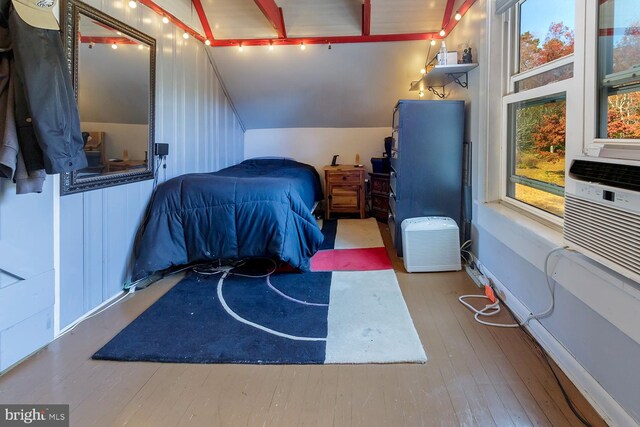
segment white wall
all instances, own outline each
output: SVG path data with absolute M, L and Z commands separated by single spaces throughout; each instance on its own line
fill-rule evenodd
M 214 171 L 242 161 L 244 132 L 215 74 L 203 45 L 193 39 L 183 40 L 182 31 L 171 25 L 161 23 L 161 17 L 142 5 L 135 9 L 123 8 L 111 1 L 89 0 L 89 4 L 155 38 L 157 45 L 156 84 L 155 141 L 169 143 L 170 147 L 166 170 L 160 170 L 160 181 L 185 173 Z M 119 292 L 128 275 L 128 265 L 135 233 L 152 190 L 152 180 L 59 197 L 60 240 L 59 249 L 59 325 L 61 329 Z
M 507 300 L 508 304 L 516 306 L 521 303 L 532 312 L 544 311 L 549 302 L 549 292 L 545 284 L 544 261 L 548 252 L 564 243 L 561 233 L 499 203 L 500 129 L 502 85 L 500 65 L 502 53 L 499 42 L 502 26 L 499 18 L 489 27 L 492 1 L 478 0 L 447 38 L 447 47 L 467 42 L 474 48 L 474 61 L 481 65 L 469 73 L 469 90 L 450 85 L 449 99 L 464 99 L 467 103 L 467 138 L 473 142 L 473 249 L 486 268 L 518 301 Z M 640 285 L 622 277 L 580 255 L 564 253 L 551 261 L 550 266 L 556 294 L 555 308 L 552 315 L 535 324 L 568 352 L 570 358 L 559 362 L 578 386 L 613 425 L 633 425 L 640 420 L 640 401 L 637 397 L 640 380 Z M 579 137 L 582 129 L 567 129 L 567 140 Z
M 322 168 L 330 164 L 334 154 L 339 154 L 338 163 L 343 164 L 354 164 L 356 153 L 360 154 L 360 163 L 364 165 L 367 171 L 371 173 L 371 165 L 370 158 L 375 157 L 381 157 L 384 152 L 384 138 L 391 135 L 391 128 L 383 127 L 375 128 L 309 128 L 265 129 L 247 130 L 245 137 L 245 159 L 262 156 L 275 156 L 292 157 L 298 161 L 312 165 L 318 170 L 322 177 Z M 393 106 L 389 106 L 389 121 L 391 121 L 391 114 Z

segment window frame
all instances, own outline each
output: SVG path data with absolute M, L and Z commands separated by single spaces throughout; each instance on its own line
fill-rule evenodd
M 569 103 L 578 67 L 576 51 L 577 47 L 579 13 L 576 6 L 574 21 L 575 27 L 574 53 L 519 73 L 520 21 L 520 7 L 527 0 L 521 0 L 503 14 L 504 23 L 503 38 L 504 57 L 507 61 L 504 65 L 505 75 L 504 81 L 505 87 L 504 94 L 501 99 L 501 117 L 500 184 L 499 195 L 501 203 L 525 212 L 545 222 L 562 227 L 563 223 L 563 218 L 537 207 L 533 206 L 509 196 L 507 190 L 511 176 L 509 155 L 510 151 L 509 128 L 509 105 L 519 102 L 537 99 L 552 98 L 562 94 L 567 102 L 567 130 L 569 126 Z M 516 83 L 525 79 L 537 76 L 573 62 L 573 77 L 534 88 L 515 92 Z M 569 156 L 568 139 L 567 137 L 565 155 L 565 183 L 567 178 L 567 160 Z
M 588 156 L 600 157 L 602 148 L 619 148 L 628 150 L 630 155 L 640 157 L 640 139 L 622 139 L 602 138 L 598 137 L 599 110 L 598 65 L 599 2 L 598 0 L 586 0 L 585 24 L 585 45 L 593 47 L 585 49 L 584 76 L 584 92 L 585 96 L 584 121 L 584 138 L 583 153 Z M 609 157 L 606 153 L 602 153 L 602 157 Z M 616 157 L 620 157 L 619 152 Z

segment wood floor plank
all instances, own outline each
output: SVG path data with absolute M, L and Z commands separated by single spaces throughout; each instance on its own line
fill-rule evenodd
M 428 357 L 427 364 L 367 365 L 300 365 L 290 366 L 169 364 L 112 362 L 91 360 L 90 356 L 174 285 L 181 277 L 169 278 L 133 295 L 125 301 L 84 323 L 0 378 L 0 401 L 8 403 L 69 403 L 71 408 L 71 426 L 167 425 L 190 426 L 490 426 L 577 426 L 577 421 L 564 401 L 554 378 L 535 347 L 521 331 L 486 327 L 475 322 L 471 313 L 457 301 L 459 295 L 480 292 L 465 273 L 407 274 L 390 246 L 387 228 L 382 224 L 383 237 L 398 277 L 401 289 Z M 562 373 L 558 372 L 572 398 L 593 425 L 607 425 Z M 506 311 L 493 320 L 510 321 Z

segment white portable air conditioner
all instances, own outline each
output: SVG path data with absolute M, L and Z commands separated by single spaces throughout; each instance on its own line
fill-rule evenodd
M 564 237 L 569 246 L 609 268 L 640 283 L 640 167 L 637 162 L 587 158 L 576 158 L 572 163 L 566 185 L 564 227 Z
M 410 218 L 403 221 L 401 225 L 404 267 L 408 272 L 460 271 L 461 267 L 459 235 L 459 228 L 453 219 L 446 217 L 433 217 L 424 217 Z

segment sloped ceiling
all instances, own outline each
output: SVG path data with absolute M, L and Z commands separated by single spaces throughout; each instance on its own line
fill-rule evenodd
M 333 45 L 331 49 L 324 45 L 310 45 L 303 52 L 298 46 L 279 46 L 272 51 L 265 47 L 245 47 L 241 53 L 235 48 L 210 48 L 225 85 L 242 121 L 247 129 L 311 127 L 378 127 L 391 126 L 391 113 L 396 101 L 402 98 L 417 99 L 417 93 L 408 91 L 410 82 L 419 78 L 419 71 L 424 63 L 429 45 L 426 41 L 366 43 Z
M 246 129 L 309 127 L 374 127 L 391 126 L 391 110 L 399 98 L 417 99 L 417 93 L 408 91 L 411 81 L 418 79 L 430 48 L 428 40 L 392 42 L 334 43 L 329 50 L 324 37 L 353 37 L 351 41 L 369 33 L 373 36 L 403 35 L 436 34 L 448 21 L 448 17 L 471 0 L 161 0 L 160 4 L 169 10 L 174 2 L 180 5 L 181 16 L 187 16 L 187 3 L 192 2 L 190 18 L 194 16 L 193 8 L 201 3 L 201 11 L 205 18 L 200 28 L 210 28 L 214 46 L 209 49 L 232 101 Z M 275 15 L 278 23 L 283 21 L 287 38 L 278 37 L 277 25 L 273 21 Z M 365 8 L 370 4 L 370 24 L 365 31 Z M 306 38 L 316 38 L 302 50 L 298 44 Z M 261 7 L 272 7 L 272 14 L 261 11 Z M 274 41 L 276 46 L 273 50 L 264 45 Z M 432 56 L 438 48 L 439 44 L 431 49 Z M 237 47 L 243 42 L 242 53 Z M 260 41 L 263 46 L 253 46 Z

